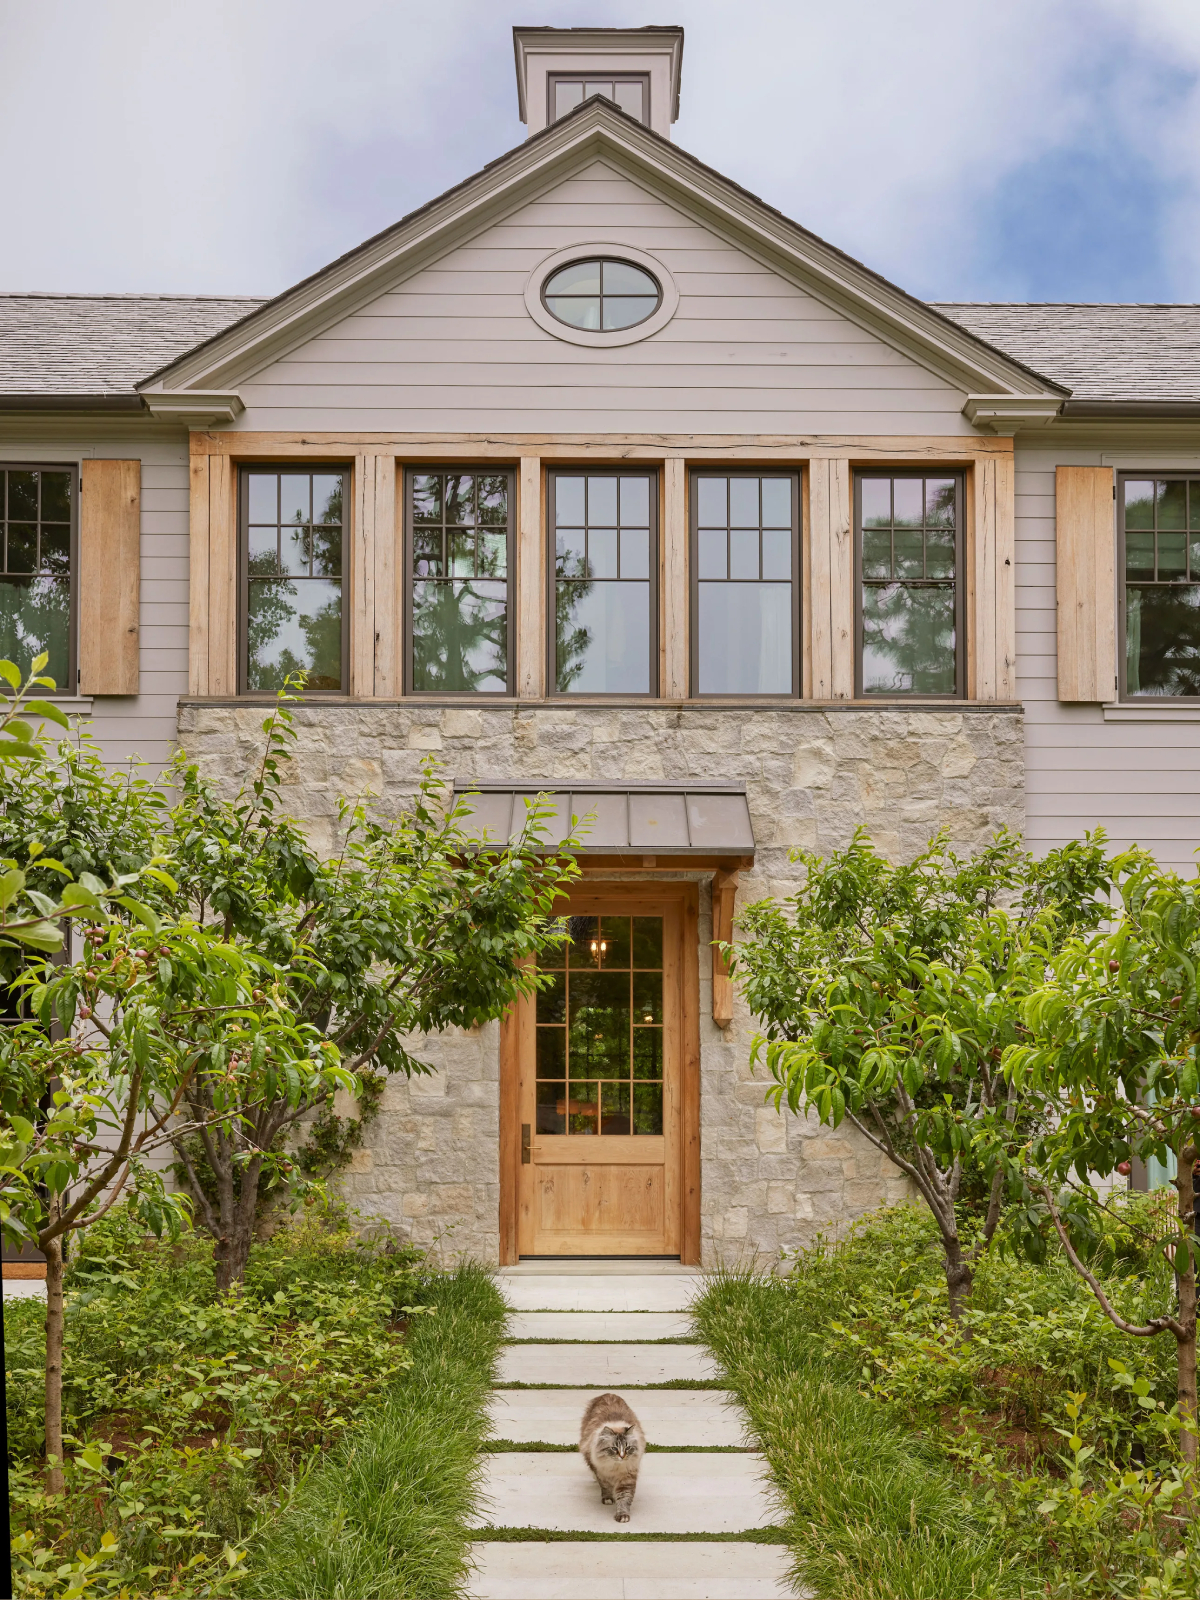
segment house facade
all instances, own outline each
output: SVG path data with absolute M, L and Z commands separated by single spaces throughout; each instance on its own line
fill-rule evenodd
M 110 758 L 164 762 L 179 744 L 221 781 L 236 782 L 257 757 L 263 708 L 290 669 L 309 673 L 290 803 L 319 844 L 331 843 L 339 794 L 369 792 L 385 812 L 402 806 L 432 755 L 495 838 L 519 824 L 527 795 L 553 793 L 560 821 L 589 819 L 569 957 L 545 998 L 486 1028 L 427 1041 L 432 1076 L 391 1085 L 345 1185 L 362 1209 L 390 1216 L 421 1242 L 480 1257 L 625 1255 L 764 1261 L 905 1192 L 905 1181 L 862 1142 L 769 1109 L 747 1059 L 754 1024 L 712 948 L 748 901 L 794 888 L 793 848 L 835 849 L 861 824 L 890 856 L 910 857 L 942 826 L 966 850 L 1007 825 L 1042 850 L 1097 826 L 1187 869 L 1200 827 L 1200 306 L 925 305 L 674 146 L 683 30 L 513 30 L 524 144 L 273 301 L 167 296 L 0 295 L 1 650 L 21 660 L 46 647 L 66 705 L 89 719 Z

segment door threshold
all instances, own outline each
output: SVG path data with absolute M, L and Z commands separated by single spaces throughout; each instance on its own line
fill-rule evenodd
M 518 1263 L 500 1268 L 501 1275 L 508 1276 L 561 1275 L 584 1276 L 685 1275 L 696 1276 L 702 1270 L 697 1266 L 682 1265 L 678 1257 L 536 1257 L 522 1256 Z

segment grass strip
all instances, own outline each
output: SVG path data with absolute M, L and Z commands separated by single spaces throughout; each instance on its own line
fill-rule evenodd
M 408 1338 L 414 1366 L 381 1397 L 370 1421 L 348 1431 L 332 1455 L 297 1486 L 284 1510 L 250 1548 L 245 1594 L 273 1600 L 449 1600 L 461 1592 L 471 1534 L 466 1527 L 481 1473 L 480 1449 L 487 1430 L 485 1407 L 505 1321 L 505 1308 L 488 1274 L 478 1267 L 465 1267 L 432 1283 L 428 1298 L 435 1313 L 412 1318 Z
M 728 1272 L 715 1277 L 692 1309 L 697 1328 L 720 1362 L 749 1415 L 790 1518 L 786 1530 L 799 1582 L 815 1591 L 818 1600 L 927 1600 L 936 1596 L 1010 1600 L 1042 1592 L 1035 1578 L 1007 1561 L 1001 1541 L 966 1510 L 951 1468 L 889 1413 L 846 1381 L 830 1380 L 819 1344 L 804 1335 L 788 1312 L 795 1299 L 778 1281 Z

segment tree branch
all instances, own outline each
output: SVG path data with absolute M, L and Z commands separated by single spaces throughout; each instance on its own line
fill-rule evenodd
M 1048 1186 L 1042 1185 L 1039 1190 L 1046 1203 L 1063 1249 L 1075 1271 L 1088 1285 L 1102 1310 L 1119 1330 L 1133 1336 L 1152 1337 L 1169 1329 L 1181 1342 L 1187 1339 L 1187 1333 L 1180 1322 L 1168 1315 L 1153 1319 L 1145 1325 L 1131 1324 L 1119 1315 L 1108 1300 L 1098 1281 L 1075 1253 Z

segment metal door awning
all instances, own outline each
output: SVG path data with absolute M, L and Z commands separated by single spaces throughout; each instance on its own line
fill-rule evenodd
M 616 855 L 752 857 L 755 843 L 744 784 L 711 782 L 681 783 L 578 782 L 571 785 L 454 782 L 454 795 L 471 809 L 463 827 L 468 836 L 481 842 L 506 843 L 520 833 L 526 818 L 526 805 L 541 793 L 554 805 L 554 815 L 546 822 L 543 838 L 548 847 L 556 846 L 569 834 L 574 816 L 581 854 Z

